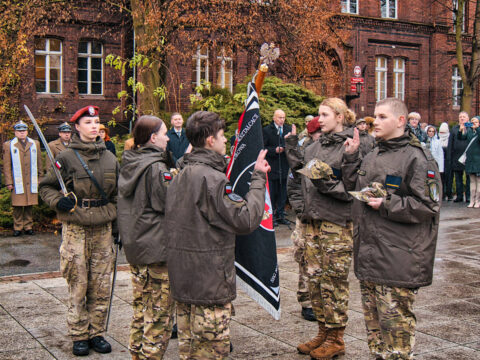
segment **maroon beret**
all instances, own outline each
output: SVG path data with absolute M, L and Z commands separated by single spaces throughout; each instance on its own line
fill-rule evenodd
M 99 107 L 97 106 L 91 106 L 91 105 L 80 109 L 74 114 L 70 120 L 70 122 L 75 122 L 81 118 L 82 117 L 86 116 L 91 117 L 95 117 L 99 115 Z
M 315 116 L 307 125 L 307 130 L 309 134 L 312 134 L 321 129 L 319 122 L 319 116 Z

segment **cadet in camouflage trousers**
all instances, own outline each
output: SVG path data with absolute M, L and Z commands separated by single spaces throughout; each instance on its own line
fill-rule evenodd
M 378 357 L 386 360 L 403 359 L 413 359 L 413 355 L 412 351 L 415 343 L 415 334 L 416 318 L 413 312 L 413 304 L 417 290 L 412 289 L 393 287 L 377 284 L 367 281 L 361 281 L 360 284 L 364 314 L 367 331 L 367 339 L 369 348 L 371 353 Z
M 227 359 L 230 351 L 230 330 L 229 325 L 231 318 L 232 308 L 232 304 L 206 306 L 181 303 L 177 303 L 177 321 L 180 359 L 184 360 L 189 359 Z
M 66 280 L 69 288 L 69 295 L 67 318 L 69 333 L 73 341 L 87 340 L 103 334 L 111 289 L 111 282 L 110 278 L 113 264 L 112 233 L 111 223 L 88 227 L 71 223 L 63 223 L 62 234 L 62 243 L 60 249 L 60 269 L 63 276 Z
M 130 264 L 132 276 L 133 300 L 133 315 L 130 334 L 129 349 L 134 357 L 141 359 L 147 359 L 158 360 L 162 359 L 167 348 L 172 329 L 173 319 L 174 303 L 170 295 L 170 287 L 167 268 L 166 264 L 134 265 Z
M 348 318 L 347 314 L 349 295 L 349 288 L 348 275 L 352 258 L 353 242 L 352 234 L 353 228 L 352 222 L 347 222 L 347 226 L 343 227 L 327 221 L 319 221 L 315 220 L 308 223 L 306 229 L 306 253 L 310 295 L 313 310 L 318 321 L 325 324 L 326 328 L 344 328 L 347 324 Z
M 297 299 L 302 308 L 311 308 L 310 296 L 309 291 L 308 278 L 306 256 L 306 242 L 305 238 L 306 224 L 302 223 L 300 219 L 297 216 L 296 222 L 296 226 L 294 230 L 291 235 L 291 239 L 294 245 L 294 257 L 295 261 L 299 264 L 299 275 L 297 295 Z

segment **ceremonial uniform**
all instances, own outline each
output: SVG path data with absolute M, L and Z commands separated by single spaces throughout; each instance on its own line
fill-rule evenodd
M 38 205 L 38 190 L 39 178 L 43 173 L 43 166 L 40 145 L 38 141 L 27 137 L 25 141 L 21 141 L 16 136 L 15 138 L 3 144 L 3 165 L 5 181 L 6 186 L 12 185 L 11 198 L 13 210 L 14 235 L 20 235 L 21 230 L 25 230 L 27 234 L 32 234 L 33 220 L 32 210 L 34 205 Z M 26 123 L 20 122 L 13 127 L 17 131 L 25 131 L 28 129 Z
M 131 269 L 133 294 L 133 316 L 130 332 L 129 350 L 134 358 L 158 360 L 162 358 L 167 348 L 172 330 L 174 303 L 170 295 L 170 287 L 166 262 L 166 243 L 164 232 L 165 203 L 168 186 L 172 178 L 167 153 L 156 146 L 148 144 L 136 150 L 124 152 L 119 180 L 118 219 L 120 234 L 125 253 Z
M 59 138 L 53 141 L 52 141 L 48 144 L 49 148 L 52 153 L 53 157 L 56 158 L 60 152 L 64 151 L 68 146 L 70 142 L 70 138 L 66 143 L 60 136 Z M 71 133 L 72 130 L 70 125 L 69 124 L 65 122 L 58 126 L 58 129 L 59 133 Z M 51 163 L 49 158 L 47 156 L 47 170 L 50 169 Z
M 236 296 L 235 271 L 234 263 L 235 251 L 235 234 L 249 234 L 259 226 L 264 212 L 266 174 L 254 169 L 251 179 L 250 190 L 244 198 L 233 193 L 224 172 L 226 168 L 224 156 L 212 150 L 194 147 L 192 152 L 183 156 L 181 164 L 184 167 L 171 183 L 167 192 L 165 233 L 168 239 L 167 252 L 168 270 L 173 298 L 177 301 L 177 318 L 180 359 L 227 359 L 229 352 L 230 336 L 231 302 Z
M 418 287 L 431 285 L 436 243 L 438 231 L 441 190 L 440 176 L 437 165 L 430 152 L 422 147 L 417 137 L 406 132 L 403 136 L 389 140 L 378 142 L 378 146 L 360 161 L 358 153 L 345 154 L 343 167 L 344 181 L 348 189 L 361 189 L 373 182 L 381 182 L 389 193 L 377 211 L 361 201 L 354 201 L 353 212 L 355 223 L 354 255 L 355 273 L 360 281 L 363 307 L 368 336 L 367 340 L 371 353 L 383 359 L 413 359 L 413 350 L 416 319 L 412 309 Z
M 67 320 L 70 335 L 74 343 L 90 339 L 90 344 L 97 352 L 111 352 L 110 345 L 106 346 L 102 335 L 104 331 L 111 287 L 110 281 L 113 261 L 112 232 L 112 222 L 116 221 L 117 181 L 119 166 L 115 156 L 107 150 L 102 139 L 98 135 L 95 141 L 85 142 L 79 136 L 73 135 L 69 148 L 57 155 L 56 162 L 68 190 L 74 192 L 78 200 L 76 209 L 72 212 L 61 210 L 60 205 L 65 196 L 60 191 L 60 186 L 52 168 L 46 177 L 40 184 L 40 195 L 49 206 L 57 210 L 57 217 L 62 223 L 62 243 L 60 249 L 60 270 L 68 285 L 69 291 L 69 298 Z M 98 116 L 98 108 L 87 107 L 76 113 L 71 121 L 75 121 L 83 116 Z M 96 179 L 106 198 L 95 185 L 75 152 L 76 150 Z M 94 339 L 101 339 L 103 343 L 98 351 Z

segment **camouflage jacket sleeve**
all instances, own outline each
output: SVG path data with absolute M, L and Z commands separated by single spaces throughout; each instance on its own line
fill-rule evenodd
M 43 201 L 47 203 L 52 209 L 56 209 L 56 206 L 58 202 L 63 196 L 60 190 L 60 185 L 54 171 L 51 166 L 45 177 L 41 181 L 39 185 L 39 194 Z M 67 184 L 63 165 L 60 171 L 63 179 Z M 59 158 L 57 161 L 62 165 L 62 162 Z
M 291 135 L 285 139 L 286 148 L 285 149 L 287 160 L 292 171 L 295 171 L 302 168 L 304 164 L 304 152 L 298 144 L 298 135 Z
M 347 191 L 352 191 L 356 189 L 356 183 L 358 176 L 357 170 L 359 170 L 361 163 L 360 152 L 358 151 L 352 154 L 343 153 L 342 172 L 342 176 L 344 185 Z
M 379 208 L 380 215 L 393 221 L 405 223 L 420 223 L 429 220 L 439 212 L 440 206 L 439 200 L 432 199 L 431 186 L 437 191 L 438 197 L 440 197 L 440 175 L 435 161 L 417 157 L 413 157 L 407 173 L 406 182 L 409 193 L 404 195 L 394 194 L 389 195 Z M 428 174 L 432 174 L 432 179 Z
M 201 211 L 208 220 L 210 225 L 237 234 L 248 234 L 254 231 L 261 223 L 264 211 L 265 201 L 265 196 L 266 174 L 254 169 L 251 179 L 250 189 L 244 198 L 232 193 L 229 194 L 226 190 L 229 180 L 225 177 L 224 181 L 215 181 L 207 190 L 205 206 L 201 206 Z

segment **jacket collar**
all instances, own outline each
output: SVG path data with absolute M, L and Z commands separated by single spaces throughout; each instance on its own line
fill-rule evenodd
M 82 155 L 93 158 L 97 158 L 107 149 L 104 142 L 98 135 L 94 142 L 86 142 L 82 141 L 78 135 L 74 134 L 70 143 L 70 148 L 77 150 L 82 153 Z
M 184 154 L 184 165 L 204 164 L 211 167 L 220 172 L 225 172 L 227 165 L 227 163 L 224 156 L 212 150 L 207 149 L 203 148 L 194 147 L 191 153 Z
M 387 140 L 378 140 L 377 144 L 379 149 L 379 152 L 383 152 L 392 150 L 396 150 L 409 144 L 414 146 L 421 147 L 421 145 L 417 137 L 410 134 L 407 130 L 402 136 L 395 138 Z
M 346 139 L 350 137 L 350 138 L 353 137 L 353 129 L 351 128 L 345 128 L 343 131 L 335 133 L 328 133 L 322 134 L 319 140 L 322 145 L 330 145 L 338 143 L 343 143 Z

